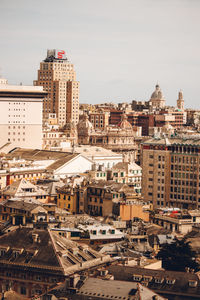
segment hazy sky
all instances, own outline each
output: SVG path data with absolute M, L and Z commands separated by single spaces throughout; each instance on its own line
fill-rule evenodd
M 66 51 L 69 60 L 74 63 L 78 81 L 80 81 L 80 103 L 120 102 L 124 101 L 129 102 L 134 99 L 148 101 L 156 83 L 159 83 L 168 105 L 176 105 L 178 91 L 182 88 L 186 107 L 194 107 L 199 109 L 200 85 L 200 0 L 194 0 L 56 0 L 0 0 L 0 76 L 7 78 L 10 84 L 17 84 L 21 82 L 26 85 L 32 85 L 37 76 L 38 65 L 46 56 L 47 49 L 62 49 Z

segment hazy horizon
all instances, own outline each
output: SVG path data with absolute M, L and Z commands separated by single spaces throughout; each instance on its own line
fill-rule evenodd
M 1 0 L 0 7 L 1 16 L 0 21 L 1 30 L 0 37 L 1 44 L 0 75 L 8 80 L 9 84 L 17 84 L 21 82 L 25 85 L 32 85 L 37 78 L 37 72 L 40 62 L 45 59 L 47 49 L 62 49 L 66 51 L 68 59 L 74 64 L 77 75 L 77 79 L 80 83 L 80 103 L 129 102 L 133 100 L 148 101 L 158 82 L 166 99 L 166 105 L 175 106 L 179 90 L 182 89 L 186 108 L 199 108 L 198 99 L 200 92 L 199 80 L 200 76 L 200 63 L 199 59 L 200 47 L 199 35 L 200 31 L 200 2 L 195 0 L 126 0 L 122 1 L 116 0 L 76 0 L 72 1 L 64 0 L 57 2 L 50 0 L 16 0 Z

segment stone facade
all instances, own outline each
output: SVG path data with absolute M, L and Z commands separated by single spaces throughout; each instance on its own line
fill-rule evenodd
M 119 122 L 117 126 L 107 126 L 106 130 L 95 131 L 95 130 L 92 124 L 88 119 L 88 115 L 83 115 L 82 119 L 79 122 L 77 126 L 78 132 L 78 140 L 79 144 L 92 145 L 100 146 L 113 151 L 117 152 L 124 153 L 124 155 L 132 156 L 131 159 L 134 160 L 136 155 L 136 149 L 137 149 L 135 141 L 136 133 L 131 125 L 127 120 L 127 116 L 123 113 L 120 124 Z

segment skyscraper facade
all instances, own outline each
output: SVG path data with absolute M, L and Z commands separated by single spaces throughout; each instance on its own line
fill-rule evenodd
M 47 56 L 45 60 L 40 63 L 40 68 L 38 71 L 38 79 L 34 81 L 34 85 L 43 86 L 44 90 L 48 93 L 46 98 L 44 99 L 43 108 L 43 118 L 46 119 L 50 113 L 56 114 L 58 121 L 58 125 L 63 126 L 69 122 L 73 122 L 77 125 L 79 118 L 79 83 L 76 79 L 76 73 L 74 69 L 74 65 L 68 60 L 66 56 L 65 51 L 61 50 L 54 50 L 47 50 Z

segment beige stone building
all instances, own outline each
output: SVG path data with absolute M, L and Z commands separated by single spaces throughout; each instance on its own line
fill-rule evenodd
M 43 86 L 44 90 L 48 92 L 47 98 L 45 97 L 43 105 L 43 115 L 44 119 L 48 118 L 48 114 L 51 113 L 56 114 L 58 121 L 59 126 L 64 126 L 68 122 L 72 121 L 76 124 L 78 123 L 79 115 L 79 83 L 76 79 L 76 73 L 74 69 L 74 65 L 70 63 L 68 59 L 66 58 L 65 51 L 59 50 L 48 50 L 46 59 L 40 63 L 40 68 L 38 71 L 38 79 L 33 83 L 36 85 Z
M 198 137 L 189 136 L 179 137 L 175 136 L 170 138 L 153 138 L 146 141 L 142 144 L 142 167 L 143 171 L 142 176 L 142 194 L 145 200 L 150 201 L 154 207 L 160 207 L 164 206 L 177 207 L 185 209 L 200 209 L 200 170 L 199 166 L 200 162 L 200 138 Z
M 44 128 L 43 131 L 43 149 L 48 150 L 58 150 L 62 151 L 70 148 L 78 143 L 77 140 L 77 132 L 76 125 L 72 122 L 68 122 L 61 128 L 56 129 L 52 128 Z
M 90 112 L 89 116 L 89 120 L 92 124 L 94 128 L 94 129 L 98 129 L 103 130 L 109 125 L 109 119 L 110 113 L 107 111 L 103 111 L 105 110 L 101 109 L 98 111 L 94 112 Z
M 127 116 L 124 114 L 122 115 L 121 120 L 116 126 L 108 126 L 103 130 L 95 130 L 87 115 L 85 113 L 80 120 L 77 126 L 78 136 L 78 144 L 88 145 L 89 144 L 94 146 L 103 147 L 107 149 L 111 150 L 115 152 L 122 153 L 125 159 L 129 161 L 133 161 L 136 157 L 137 145 L 136 147 L 135 138 L 136 136 L 140 136 L 141 134 L 140 128 L 133 127 L 127 120 Z

